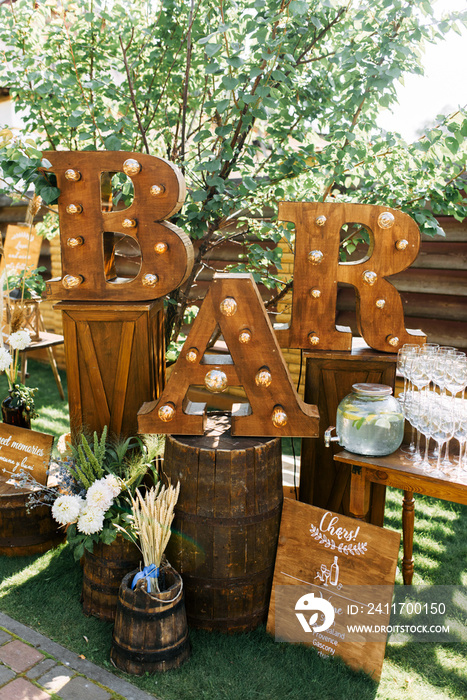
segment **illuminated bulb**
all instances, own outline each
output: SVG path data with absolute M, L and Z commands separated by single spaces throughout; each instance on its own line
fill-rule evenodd
M 323 215 L 319 215 L 315 220 L 315 224 L 320 227 L 324 226 L 327 220 L 325 216 Z
M 83 208 L 80 204 L 69 204 L 66 208 L 66 212 L 73 215 L 81 213 Z
M 213 393 L 219 393 L 224 392 L 228 385 L 228 380 L 226 374 L 219 370 L 211 370 L 205 375 L 204 382 L 207 389 Z
M 362 278 L 365 283 L 371 286 L 372 286 L 376 283 L 377 279 L 377 274 L 373 271 L 367 270 L 362 273 Z
M 136 227 L 136 220 L 127 218 L 126 218 L 122 221 L 122 227 L 125 228 L 132 228 Z
M 167 243 L 163 242 L 159 242 L 154 245 L 154 249 L 156 253 L 156 254 L 161 255 L 167 252 L 168 248 L 168 247 Z
M 222 314 L 229 317 L 234 315 L 237 310 L 237 303 L 233 297 L 227 297 L 220 303 L 220 310 Z
M 249 343 L 252 337 L 251 331 L 249 329 L 245 329 L 239 332 L 239 342 L 243 344 L 245 344 Z
M 318 288 L 313 288 L 310 293 L 313 298 L 319 298 L 321 295 L 321 290 L 317 289 Z
M 389 335 L 388 335 L 386 339 L 388 343 L 389 344 L 394 347 L 396 347 L 399 343 L 399 339 L 397 336 Z
M 142 282 L 143 286 L 150 287 L 155 287 L 157 284 L 159 280 L 158 276 L 154 274 L 147 274 L 142 278 Z
M 384 212 L 379 215 L 377 222 L 380 227 L 380 228 L 387 229 L 391 228 L 394 224 L 395 220 L 395 218 L 393 214 L 389 212 Z
M 76 237 L 71 237 L 67 239 L 66 244 L 67 246 L 71 248 L 75 248 L 80 246 L 84 244 L 84 240 L 82 236 L 78 236 Z
M 62 280 L 62 285 L 67 289 L 71 289 L 77 287 L 82 284 L 84 280 L 83 276 L 79 275 L 65 275 Z
M 395 246 L 397 250 L 401 251 L 406 250 L 409 244 L 409 242 L 405 239 L 400 239 L 396 241 Z
M 76 182 L 80 180 L 81 178 L 81 173 L 78 171 L 73 169 L 69 169 L 65 171 L 65 177 L 67 180 Z
M 386 303 L 384 299 L 378 299 L 375 303 L 376 307 L 380 309 L 382 309 L 385 307 L 385 303 Z
M 162 195 L 165 191 L 165 189 L 163 185 L 152 185 L 150 189 L 150 193 L 151 195 L 156 197 Z
M 257 386 L 262 386 L 266 387 L 270 386 L 272 380 L 272 376 L 270 370 L 266 367 L 262 367 L 257 373 L 255 377 L 255 382 Z
M 161 406 L 158 411 L 158 415 L 161 421 L 166 422 L 170 422 L 174 418 L 175 414 L 175 408 L 173 404 L 169 403 Z
M 133 176 L 139 173 L 141 169 L 140 163 L 135 159 L 130 158 L 124 161 L 123 165 L 123 169 L 124 173 L 128 176 Z
M 198 352 L 196 348 L 190 348 L 186 354 L 186 360 L 191 363 L 197 362 L 196 361 L 198 357 Z
M 319 344 L 319 337 L 315 332 L 311 332 L 313 333 L 308 334 L 308 340 L 311 345 L 315 345 Z
M 313 250 L 308 253 L 308 260 L 313 264 L 317 264 L 321 263 L 324 257 L 324 254 L 319 250 Z
M 287 415 L 284 410 L 282 406 L 278 405 L 274 407 L 272 414 L 272 421 L 275 427 L 283 427 L 287 425 L 288 419 Z

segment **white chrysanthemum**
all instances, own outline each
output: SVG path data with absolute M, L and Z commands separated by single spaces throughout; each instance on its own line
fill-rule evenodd
M 52 515 L 56 521 L 62 525 L 65 525 L 71 523 L 76 522 L 85 503 L 83 499 L 78 496 L 69 495 L 65 495 L 57 498 L 52 507 Z
M 102 530 L 104 521 L 104 512 L 100 509 L 91 507 L 87 503 L 82 510 L 78 519 L 77 526 L 77 530 L 87 535 L 96 533 Z
M 111 505 L 114 497 L 112 489 L 103 477 L 102 479 L 95 481 L 89 488 L 86 495 L 87 504 L 92 508 L 99 509 L 103 512 L 107 511 Z
M 13 333 L 9 336 L 8 341 L 9 346 L 14 350 L 23 350 L 29 346 L 31 342 L 31 338 L 29 332 L 25 330 L 20 330 Z
M 1 348 L 0 349 L 0 372 L 6 371 L 10 366 L 12 361 L 12 357 L 8 351 L 3 347 Z
M 119 478 L 112 474 L 108 474 L 104 479 L 114 498 L 119 495 L 122 489 L 121 482 Z

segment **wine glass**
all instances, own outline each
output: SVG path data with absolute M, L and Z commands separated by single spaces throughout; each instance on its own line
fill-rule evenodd
M 409 391 L 411 391 L 410 372 L 408 365 L 408 359 L 411 355 L 418 354 L 420 345 L 410 344 L 405 344 L 398 350 L 397 365 L 397 370 L 404 380 L 404 389 L 402 394 L 398 397 L 402 402 L 403 413 L 404 411 L 404 405 L 409 399 Z M 401 448 L 403 452 L 413 455 L 416 449 L 415 442 L 415 429 L 412 423 L 411 425 L 412 429 L 411 434 L 411 440 L 410 445 Z
M 463 396 L 467 383 L 467 359 L 463 353 L 449 355 L 446 365 L 445 378 L 445 387 L 452 395 L 452 410 L 455 410 L 455 398 L 459 392 Z M 449 440 L 446 444 L 445 455 L 441 465 L 448 470 L 451 466 L 451 462 L 449 458 Z
M 424 470 L 426 472 L 431 472 L 433 467 L 428 458 L 429 445 L 432 427 L 431 416 L 432 410 L 430 400 L 428 396 L 424 396 L 419 403 L 415 415 L 416 426 L 418 430 L 425 438 L 425 449 L 423 458 L 421 462 L 417 462 L 417 467 Z
M 455 428 L 454 414 L 450 406 L 447 406 L 441 397 L 433 402 L 431 413 L 431 436 L 437 444 L 438 448 L 438 453 L 436 466 L 431 473 L 436 476 L 442 476 L 441 465 L 441 455 L 442 445 L 453 437 Z
M 459 455 L 457 464 L 456 466 L 445 469 L 445 473 L 458 479 L 462 479 L 463 463 L 463 454 L 465 454 L 465 447 L 467 440 L 467 404 L 463 401 L 460 406 L 456 408 L 454 415 L 454 438 L 456 438 L 459 443 Z

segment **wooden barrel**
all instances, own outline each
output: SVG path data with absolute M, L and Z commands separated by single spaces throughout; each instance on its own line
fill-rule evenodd
M 153 595 L 148 593 L 144 587 L 138 587 L 132 591 L 130 587 L 136 570 L 125 576 L 120 588 L 112 642 L 111 659 L 115 666 L 127 673 L 138 675 L 177 668 L 190 657 L 191 652 L 185 608 L 182 579 L 172 567 L 168 566 L 163 569 L 166 587 L 164 591 Z
M 181 574 L 184 581 L 188 622 L 194 627 L 229 632 L 247 631 L 258 626 L 267 616 L 283 499 L 280 438 L 232 438 L 228 426 L 219 419 L 209 419 L 207 435 L 202 437 L 182 436 L 167 436 L 163 472 L 175 483 L 180 480 L 181 487 L 173 527 L 173 532 L 167 551 L 167 558 Z
M 23 556 L 41 553 L 45 552 L 63 542 L 65 538 L 65 532 L 52 517 L 50 507 L 45 505 L 32 508 L 28 510 L 27 506 L 28 494 L 15 491 L 14 487 L 3 482 L 0 485 L 0 555 L 13 556 Z
M 92 553 L 86 550 L 83 559 L 83 574 L 82 601 L 84 614 L 106 620 L 114 621 L 120 585 L 124 576 L 138 565 L 141 559 L 141 555 L 137 547 L 129 541 L 118 535 L 115 541 L 109 545 L 99 542 L 95 544 Z

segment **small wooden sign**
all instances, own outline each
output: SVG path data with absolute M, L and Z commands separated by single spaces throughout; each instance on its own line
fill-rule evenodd
M 376 680 L 380 679 L 385 650 L 400 539 L 400 534 L 364 522 L 286 498 L 283 508 L 267 629 L 279 641 L 287 641 L 313 646 L 320 655 L 339 655 L 352 669 L 365 671 Z
M 0 264 L 0 272 L 6 268 L 8 274 L 18 274 L 24 270 L 32 270 L 38 267 L 42 238 L 35 233 L 34 228 L 30 231 L 29 225 L 23 224 L 14 225 L 10 224 L 7 227 L 2 260 Z
M 50 435 L 22 428 L 4 423 L 0 423 L 0 477 L 6 481 L 22 471 L 32 476 L 39 484 L 47 485 L 47 472 L 54 438 Z

